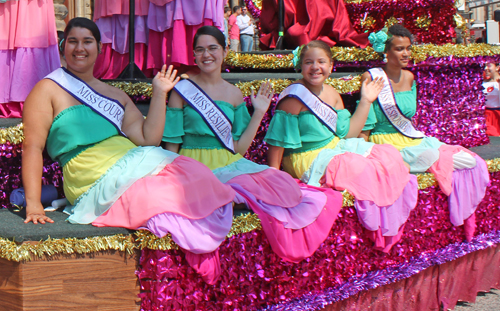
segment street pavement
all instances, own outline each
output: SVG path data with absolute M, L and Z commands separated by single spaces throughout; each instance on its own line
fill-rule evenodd
M 476 302 L 474 303 L 459 302 L 453 311 L 500 311 L 500 290 L 493 289 L 487 293 L 479 293 L 476 299 Z

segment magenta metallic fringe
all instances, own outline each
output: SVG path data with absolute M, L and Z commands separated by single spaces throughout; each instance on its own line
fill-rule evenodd
M 412 68 L 417 86 L 417 112 L 413 120 L 417 127 L 427 135 L 435 137 L 444 143 L 464 146 L 469 148 L 490 143 L 486 133 L 485 108 L 485 98 L 482 92 L 483 88 L 482 69 L 481 64 L 472 64 L 452 66 L 420 66 Z
M 343 207 L 328 237 L 313 256 L 296 264 L 282 261 L 272 250 L 262 230 L 257 230 L 232 237 L 223 242 L 219 249 L 222 275 L 215 285 L 207 285 L 187 263 L 182 252 L 178 250 L 165 251 L 143 250 L 140 262 L 141 267 L 137 272 L 141 287 L 142 310 L 184 309 L 189 310 L 255 310 L 268 307 L 275 311 L 281 308 L 290 310 L 301 301 L 307 301 L 311 311 L 346 297 L 354 293 L 397 281 L 408 277 L 424 268 L 458 258 L 468 253 L 498 242 L 498 232 L 500 228 L 500 210 L 497 205 L 500 200 L 500 172 L 490 174 L 491 181 L 484 199 L 476 211 L 477 230 L 475 240 L 471 243 L 465 243 L 463 227 L 453 227 L 449 220 L 447 197 L 436 186 L 419 191 L 418 205 L 407 221 L 401 241 L 386 254 L 374 250 L 366 230 L 360 225 L 355 209 L 351 207 Z
M 9 200 L 10 193 L 15 189 L 22 187 L 21 174 L 21 162 L 22 144 L 13 145 L 8 142 L 0 146 L 0 208 L 6 208 L 11 207 Z M 60 167 L 49 158 L 47 154 L 44 155 L 42 182 L 44 185 L 51 184 L 55 185 L 58 189 L 60 197 L 63 197 L 62 184 L 62 173 Z

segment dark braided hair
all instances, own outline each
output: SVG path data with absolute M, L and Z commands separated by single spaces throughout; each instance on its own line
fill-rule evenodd
M 385 44 L 385 52 L 390 49 L 390 46 L 395 36 L 409 38 L 411 44 L 412 42 L 413 44 L 413 37 L 410 31 L 403 26 L 399 24 L 396 24 L 388 28 L 388 34 L 392 35 L 392 37 L 388 38 Z

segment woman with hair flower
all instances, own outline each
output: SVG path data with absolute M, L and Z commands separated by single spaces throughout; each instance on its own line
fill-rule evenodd
M 448 200 L 451 222 L 456 226 L 466 224 L 466 237 L 469 241 L 473 236 L 475 225 L 474 211 L 484 196 L 486 188 L 489 182 L 489 176 L 485 161 L 472 152 L 460 146 L 454 146 L 445 144 L 433 137 L 428 137 L 413 126 L 411 119 L 416 112 L 417 104 L 417 92 L 413 74 L 409 71 L 404 69 L 408 66 L 411 54 L 412 36 L 408 30 L 400 25 L 394 25 L 387 29 L 382 30 L 385 34 L 370 35 L 375 51 L 384 53 L 386 65 L 382 68 L 373 68 L 362 75 L 362 92 L 365 84 L 373 79 L 384 81 L 384 87 L 371 107 L 366 123 L 360 136 L 371 142 L 378 144 L 391 144 L 399 150 L 405 162 L 409 164 L 411 173 L 419 173 L 430 172 L 434 174 L 442 191 L 449 196 Z
M 282 165 L 285 171 L 311 185 L 330 188 L 341 191 L 346 190 L 354 194 L 356 209 L 361 222 L 372 234 L 378 248 L 386 252 L 398 241 L 402 233 L 405 221 L 416 204 L 417 194 L 417 185 L 416 178 L 411 176 L 408 169 L 396 149 L 389 145 L 376 145 L 357 138 L 363 126 L 372 103 L 376 98 L 382 87 L 380 79 L 364 83 L 359 106 L 352 116 L 344 107 L 341 97 L 334 88 L 325 83 L 333 68 L 332 53 L 328 45 L 321 41 L 312 41 L 294 51 L 294 66 L 301 71 L 303 78 L 287 87 L 280 95 L 276 111 L 270 124 L 265 140 L 269 146 L 268 161 L 272 167 L 278 168 Z

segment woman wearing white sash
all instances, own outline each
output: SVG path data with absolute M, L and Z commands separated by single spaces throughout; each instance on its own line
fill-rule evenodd
M 359 218 L 365 227 L 370 230 L 378 248 L 387 252 L 401 236 L 404 223 L 416 204 L 417 194 L 416 178 L 411 178 L 408 170 L 396 149 L 389 145 L 377 146 L 362 139 L 352 138 L 358 136 L 366 119 L 372 101 L 376 99 L 382 87 L 382 81 L 366 82 L 360 105 L 352 117 L 344 107 L 341 97 L 334 88 L 324 83 L 333 69 L 332 54 L 328 45 L 321 41 L 313 41 L 295 51 L 294 66 L 301 71 L 303 78 L 283 91 L 274 116 L 270 124 L 265 140 L 269 146 L 268 161 L 271 166 L 278 168 L 283 165 L 284 170 L 308 184 L 340 190 L 347 190 L 354 194 Z M 322 119 L 323 111 L 335 111 L 337 122 L 330 122 L 336 117 L 330 116 Z M 315 107 L 325 105 L 319 110 Z
M 263 228 L 274 251 L 285 260 L 297 262 L 311 255 L 327 236 L 341 206 L 341 199 L 335 192 L 301 186 L 288 174 L 265 165 L 256 164 L 243 157 L 255 136 L 262 119 L 269 106 L 273 92 L 269 83 L 263 83 L 257 95 L 252 94 L 251 99 L 255 112 L 250 116 L 240 90 L 222 79 L 221 68 L 227 49 L 223 33 L 212 25 L 199 28 L 193 40 L 194 57 L 200 72 L 189 81 L 181 81 L 186 87 L 175 88 L 169 99 L 163 140 L 167 149 L 193 158 L 207 165 L 221 181 L 231 185 L 237 192 L 237 203 L 244 203 L 260 216 Z M 223 137 L 227 137 L 226 125 L 219 126 L 220 118 L 213 118 L 214 110 L 222 118 L 226 117 L 230 123 L 232 140 L 228 145 Z
M 485 133 L 489 136 L 500 136 L 500 84 L 499 86 L 500 79 L 500 75 L 499 71 L 500 67 L 500 64 L 496 63 L 486 63 L 484 72 L 485 74 L 485 79 L 483 83 L 484 90 L 483 91 L 486 98 L 486 110 L 485 112 L 487 129 Z
M 67 69 L 58 69 L 37 84 L 26 101 L 23 118 L 25 139 L 23 145 L 22 173 L 27 205 L 27 216 L 25 222 L 42 223 L 53 222 L 45 212 L 40 202 L 42 174 L 42 152 L 45 146 L 50 156 L 59 163 L 63 171 L 65 196 L 73 206 L 64 210 L 71 216 L 67 219 L 73 223 L 123 227 L 134 229 L 145 227 L 152 231 L 157 227 L 164 227 L 181 247 L 192 252 L 211 252 L 224 240 L 231 227 L 232 215 L 232 203 L 235 193 L 232 188 L 221 183 L 206 166 L 196 161 L 165 150 L 157 146 L 161 141 L 166 108 L 166 95 L 177 82 L 176 73 L 171 67 L 167 71 L 165 66 L 153 81 L 153 95 L 146 120 L 125 93 L 94 78 L 93 73 L 94 64 L 101 47 L 99 30 L 93 22 L 84 18 L 75 18 L 68 23 L 61 48 L 67 63 Z M 205 226 L 212 228 L 211 235 L 206 234 Z
M 474 211 L 484 196 L 489 179 L 486 163 L 480 157 L 460 146 L 447 145 L 432 137 L 426 137 L 414 129 L 411 120 L 417 109 L 416 88 L 413 73 L 402 68 L 407 67 L 411 53 L 411 33 L 401 25 L 394 25 L 388 29 L 388 33 L 382 31 L 370 37 L 375 50 L 386 54 L 386 64 L 383 68 L 364 73 L 361 81 L 371 81 L 373 74 L 382 76 L 387 85 L 387 89 L 390 95 L 383 98 L 379 97 L 372 106 L 362 133 L 361 137 L 377 144 L 391 144 L 399 150 L 405 161 L 410 165 L 412 173 L 418 173 L 429 172 L 434 173 L 442 191 L 449 196 L 449 205 L 451 221 L 456 226 L 466 223 L 466 237 L 470 240 L 474 232 L 475 224 Z M 391 102 L 396 105 L 395 114 L 389 113 L 380 106 L 391 107 Z M 407 127 L 401 127 L 396 118 L 407 120 Z

